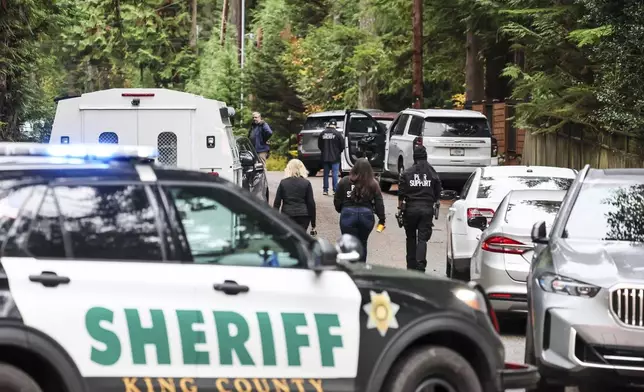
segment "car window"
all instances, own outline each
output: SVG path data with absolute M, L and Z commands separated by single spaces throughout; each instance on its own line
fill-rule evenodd
M 538 190 L 562 190 L 566 191 L 571 185 L 574 179 L 570 178 L 548 177 L 524 176 L 506 176 L 502 177 L 482 177 L 480 181 L 477 194 L 477 198 L 482 198 L 502 200 L 510 191 L 515 190 L 533 189 Z
M 393 134 L 398 135 L 403 135 L 405 129 L 409 118 L 409 114 L 403 114 L 398 121 L 394 129 Z
M 624 184 L 612 183 L 587 183 L 583 184 L 566 223 L 563 236 L 572 239 L 600 240 L 608 240 L 634 242 L 644 242 L 644 203 L 644 184 Z
M 27 250 L 30 255 L 37 258 L 66 258 L 65 246 L 58 207 L 52 190 L 49 189 L 34 219 L 28 236 L 27 245 Z
M 505 219 L 506 223 L 513 225 L 529 226 L 530 227 L 536 222 L 545 221 L 547 226 L 551 226 L 561 205 L 561 201 L 545 200 L 511 200 L 506 210 Z
M 139 185 L 83 185 L 79 186 L 56 186 L 54 190 L 62 218 L 63 228 L 69 238 L 73 257 L 77 259 L 130 260 L 162 260 L 162 243 L 156 218 L 156 211 L 151 204 L 144 187 Z
M 471 174 L 463 187 L 460 197 L 460 199 L 466 199 L 469 191 L 471 187 L 473 180 L 476 174 L 476 171 Z
M 24 246 L 29 234 L 29 230 L 47 188 L 43 185 L 22 187 L 5 193 L 0 202 L 0 211 L 2 214 L 2 222 L 0 226 L 0 230 L 2 230 L 3 247 L 2 254 L 6 256 L 20 257 L 31 256 L 25 251 Z
M 416 116 L 412 116 L 410 126 L 408 132 L 409 135 L 419 136 L 422 134 L 423 130 L 423 126 L 424 122 L 423 118 Z
M 297 245 L 292 237 L 280 232 L 274 222 L 239 201 L 237 197 L 224 190 L 208 187 L 196 187 L 170 186 L 165 188 L 169 199 L 173 201 L 188 242 L 193 262 L 203 264 L 294 267 L 301 265 Z
M 327 116 L 323 117 L 308 117 L 305 122 L 303 126 L 303 130 L 317 130 L 325 128 L 327 123 L 332 119 L 335 119 L 337 123 L 337 129 L 342 129 L 342 125 L 344 121 L 344 116 Z
M 430 137 L 491 137 L 489 126 L 487 119 L 483 118 L 427 118 L 425 121 L 423 136 Z
M 379 123 L 383 125 L 385 129 L 388 129 L 392 122 L 392 120 L 377 120 Z

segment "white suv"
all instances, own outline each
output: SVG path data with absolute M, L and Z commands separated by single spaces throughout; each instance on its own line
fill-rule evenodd
M 426 147 L 429 162 L 435 169 L 442 180 L 460 180 L 465 181 L 476 168 L 498 164 L 498 147 L 496 141 L 491 134 L 487 118 L 479 112 L 468 110 L 421 109 L 406 109 L 400 113 L 388 129 L 388 141 L 385 156 L 385 174 L 381 181 L 381 186 L 385 191 L 398 181 L 399 175 L 413 164 L 413 146 L 420 143 Z
M 487 218 L 489 223 L 501 202 L 510 191 L 527 189 L 538 190 L 560 190 L 567 191 L 576 176 L 576 170 L 566 168 L 535 166 L 495 166 L 476 169 L 464 185 L 460 196 L 456 196 L 454 191 L 444 191 L 445 196 L 449 192 L 454 192 L 455 201 L 448 211 L 447 218 L 446 275 L 452 278 L 469 281 L 471 258 L 478 244 L 482 230 L 469 226 L 469 220 L 474 217 L 483 216 Z

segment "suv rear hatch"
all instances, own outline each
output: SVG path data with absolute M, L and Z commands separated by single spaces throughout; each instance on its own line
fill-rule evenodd
M 431 117 L 425 119 L 423 134 L 423 144 L 427 148 L 428 160 L 433 166 L 486 166 L 490 164 L 492 153 L 492 137 L 487 119 L 483 117 Z
M 318 147 L 318 137 L 323 130 L 325 129 L 326 123 L 332 119 L 335 119 L 337 123 L 337 129 L 341 130 L 343 129 L 344 115 L 334 116 L 309 116 L 306 120 L 300 133 L 298 138 L 299 150 L 303 157 L 310 157 L 319 155 L 320 151 Z

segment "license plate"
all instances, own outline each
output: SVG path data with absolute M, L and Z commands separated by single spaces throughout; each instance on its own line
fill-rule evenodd
M 450 148 L 450 155 L 453 156 L 464 156 L 464 149 L 462 148 Z

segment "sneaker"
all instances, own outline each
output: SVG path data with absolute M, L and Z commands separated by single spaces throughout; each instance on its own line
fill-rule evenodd
M 324 191 L 323 194 L 324 196 L 328 196 L 329 195 L 328 191 Z

